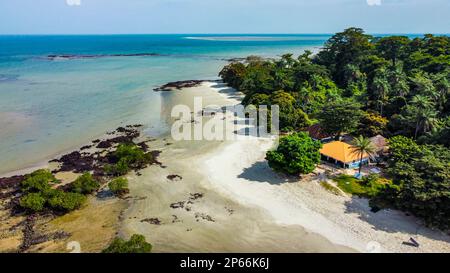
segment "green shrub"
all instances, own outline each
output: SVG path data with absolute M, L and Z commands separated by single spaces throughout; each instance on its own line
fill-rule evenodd
M 78 208 L 86 201 L 86 197 L 84 195 L 77 193 L 68 192 L 64 192 L 59 190 L 54 190 L 49 194 L 48 199 L 48 203 L 51 208 L 56 210 L 65 211 L 70 211 L 74 210 Z
M 39 212 L 43 210 L 46 202 L 46 199 L 40 194 L 42 193 L 29 193 L 20 198 L 20 206 L 33 212 Z
M 378 200 L 389 203 L 396 208 L 409 212 L 425 220 L 428 225 L 441 228 L 445 230 L 450 229 L 450 150 L 444 146 L 436 145 L 419 145 L 412 140 L 401 136 L 397 136 L 389 139 L 390 149 L 390 156 L 388 172 L 392 178 L 393 182 L 387 189 L 380 194 Z
M 150 253 L 152 249 L 152 245 L 149 243 L 147 243 L 145 237 L 141 235 L 134 234 L 130 239 L 129 241 L 125 241 L 124 239 L 119 238 L 115 238 L 111 244 L 105 249 L 101 252 L 106 253 Z
M 76 193 L 85 194 L 89 194 L 99 189 L 100 185 L 98 181 L 96 181 L 90 173 L 85 173 L 74 181 L 71 186 L 71 191 Z
M 34 172 L 25 176 L 25 180 L 21 182 L 21 190 L 24 192 L 42 192 L 47 190 L 51 188 L 51 183 L 57 183 L 58 181 L 50 171 L 46 170 L 38 170 Z
M 119 176 L 127 174 L 130 170 L 130 167 L 128 162 L 127 159 L 120 159 L 117 163 L 112 165 L 110 164 L 106 165 L 105 168 L 105 172 L 110 175 L 115 176 Z
M 321 141 L 316 141 L 311 138 L 305 133 L 301 132 L 302 133 L 297 133 L 281 138 L 280 143 L 276 151 L 271 151 L 267 152 L 266 157 L 270 167 L 277 171 L 293 175 L 303 174 L 307 174 L 312 172 L 320 161 L 320 155 L 319 151 L 322 146 Z
M 152 161 L 153 157 L 150 153 L 145 153 L 140 147 L 135 144 L 120 144 L 117 148 L 111 155 L 112 158 L 116 163 L 112 165 L 109 164 L 105 166 L 104 170 L 107 174 L 115 176 L 119 176 L 127 174 L 131 169 L 136 168 L 141 168 L 148 164 Z
M 38 170 L 26 176 L 24 181 L 21 184 L 21 188 L 25 195 L 20 198 L 19 205 L 24 208 L 32 212 L 40 212 L 47 208 L 48 209 L 63 211 L 71 211 L 81 206 L 86 199 L 82 194 L 69 192 L 69 194 L 59 189 L 53 189 L 50 183 L 57 183 L 58 181 L 48 170 Z M 82 186 L 91 185 L 88 183 L 81 183 Z M 83 180 L 87 180 L 88 176 L 84 176 Z
M 126 178 L 120 177 L 113 180 L 108 184 L 109 188 L 114 194 L 118 195 L 122 195 L 128 192 L 128 181 Z
M 115 156 L 121 160 L 127 163 L 131 166 L 137 166 L 142 164 L 146 164 L 149 160 L 149 158 L 147 154 L 138 146 L 134 144 L 120 144 L 114 153 Z
M 362 184 L 365 189 L 366 193 L 369 197 L 373 197 L 377 196 L 380 192 L 385 190 L 387 186 L 391 184 L 393 182 L 389 180 L 384 178 L 380 178 L 380 176 L 376 174 L 370 174 L 370 175 L 363 177 L 360 183 Z

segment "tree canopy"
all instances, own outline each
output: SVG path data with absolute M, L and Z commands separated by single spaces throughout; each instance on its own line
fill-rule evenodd
M 148 243 L 143 235 L 133 234 L 131 238 L 127 241 L 121 238 L 115 238 L 107 248 L 102 251 L 104 253 L 151 253 L 152 245 Z
M 410 212 L 424 219 L 428 224 L 446 229 L 450 228 L 450 153 L 449 149 L 435 145 L 420 145 L 415 143 L 412 139 L 401 136 L 397 136 L 389 139 L 391 154 L 388 171 L 394 182 L 384 191 L 377 198 L 388 202 L 396 207 Z
M 354 115 L 357 123 L 356 127 L 360 127 L 361 122 L 371 123 L 372 130 L 358 130 L 370 138 L 372 133 L 383 132 L 388 136 L 403 135 L 414 138 L 422 143 L 446 143 L 444 137 L 448 129 L 448 120 L 450 109 L 450 36 L 436 36 L 429 34 L 412 39 L 406 36 L 375 37 L 364 33 L 360 28 L 349 28 L 332 36 L 321 50 L 315 55 L 308 51 L 297 57 L 288 53 L 277 59 L 265 59 L 252 56 L 241 62 L 233 62 L 224 67 L 220 74 L 225 83 L 245 93 L 244 104 L 267 105 L 281 104 L 280 125 L 282 131 L 299 130 L 316 121 L 331 121 L 336 115 L 335 107 L 344 110 L 339 104 L 345 104 L 347 111 L 339 116 Z M 345 132 L 350 133 L 355 131 L 355 125 L 344 121 L 339 128 L 330 128 L 333 133 Z M 371 115 L 361 115 L 356 106 L 363 111 Z
M 304 132 L 300 132 L 281 138 L 278 147 L 275 151 L 271 151 L 267 152 L 266 158 L 268 161 L 270 167 L 277 171 L 292 175 L 307 174 L 312 172 L 320 161 L 320 155 L 319 150 L 322 146 L 321 141 L 315 141 Z
M 430 224 L 449 228 L 449 190 L 450 98 L 450 37 L 427 34 L 421 37 L 394 36 L 380 37 L 365 34 L 361 28 L 349 28 L 332 36 L 315 56 L 308 51 L 297 57 L 288 53 L 277 59 L 264 59 L 252 56 L 241 62 L 232 62 L 219 73 L 224 81 L 245 94 L 244 104 L 263 105 L 280 105 L 280 126 L 282 131 L 299 131 L 311 124 L 319 123 L 324 131 L 334 136 L 344 133 L 362 136 L 361 140 L 379 134 L 390 138 L 389 171 L 393 181 L 389 186 L 383 186 L 383 191 L 373 199 L 410 212 L 424 219 Z M 291 174 L 309 173 L 319 161 L 317 144 L 304 135 L 295 133 L 290 136 L 281 139 L 278 149 L 267 154 L 270 166 L 276 170 Z

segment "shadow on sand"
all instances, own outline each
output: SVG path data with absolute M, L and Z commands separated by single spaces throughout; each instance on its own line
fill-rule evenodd
M 287 176 L 280 174 L 274 172 L 268 165 L 267 161 L 258 161 L 249 167 L 244 169 L 242 173 L 237 178 L 245 179 L 250 181 L 263 182 L 268 183 L 274 185 L 279 185 L 285 183 L 291 183 L 299 181 L 299 177 Z
M 398 232 L 411 234 L 412 236 L 419 235 L 436 240 L 444 241 L 450 243 L 450 237 L 441 231 L 428 228 L 424 225 L 423 221 L 415 217 L 394 209 L 384 209 L 377 212 L 372 212 L 369 203 L 368 199 L 354 196 L 350 200 L 345 202 L 346 213 L 356 214 L 358 218 L 372 225 L 373 229 L 384 231 L 390 233 L 398 233 Z M 406 234 L 405 236 L 403 244 L 412 247 L 409 241 L 410 237 Z
M 228 98 L 235 99 L 242 99 L 242 95 L 239 93 L 233 88 L 227 86 L 227 84 L 220 82 L 218 82 L 211 86 L 213 88 L 217 88 L 219 89 L 218 93 L 227 95 Z

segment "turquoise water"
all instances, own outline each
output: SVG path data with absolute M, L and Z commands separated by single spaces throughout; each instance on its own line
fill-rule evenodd
M 0 174 L 36 164 L 54 155 L 79 146 L 121 125 L 139 123 L 144 124 L 153 136 L 162 133 L 167 129 L 161 118 L 161 101 L 160 94 L 151 90 L 155 87 L 171 81 L 193 79 L 215 79 L 222 66 L 227 63 L 226 59 L 256 55 L 267 57 L 274 57 L 288 52 L 299 54 L 306 49 L 318 50 L 329 36 L 325 35 L 125 35 L 105 36 L 0 36 Z M 48 57 L 51 55 L 65 55 L 62 57 Z

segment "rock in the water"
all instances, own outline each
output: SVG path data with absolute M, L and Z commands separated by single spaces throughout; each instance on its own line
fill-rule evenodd
M 154 91 L 169 91 L 180 90 L 184 88 L 187 88 L 196 87 L 200 85 L 204 82 L 206 81 L 202 80 L 186 80 L 188 81 L 183 81 L 171 82 L 159 87 L 154 89 Z

